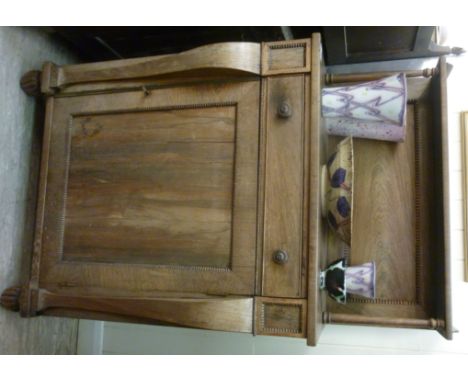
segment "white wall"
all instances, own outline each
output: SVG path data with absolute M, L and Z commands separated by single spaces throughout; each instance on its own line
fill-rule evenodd
M 436 332 L 423 330 L 395 329 L 351 326 L 328 325 L 322 334 L 318 347 L 306 347 L 305 340 L 263 336 L 254 337 L 248 334 L 227 333 L 189 329 L 127 324 L 80 322 L 80 338 L 88 334 L 89 326 L 102 325 L 102 347 L 97 347 L 104 354 L 468 354 L 468 283 L 463 282 L 463 242 L 461 170 L 460 111 L 468 111 L 468 98 L 464 92 L 468 83 L 468 56 L 449 57 L 448 62 L 455 65 L 448 79 L 449 152 L 451 217 L 452 277 L 454 326 L 460 331 L 454 334 L 454 341 L 447 341 Z M 410 63 L 406 60 L 377 64 L 356 65 L 332 68 L 337 71 L 402 70 Z M 468 49 L 468 39 L 460 40 L 463 36 L 468 36 L 468 27 L 457 30 L 450 28 L 446 45 L 459 45 Z M 433 60 L 418 60 L 422 68 L 435 66 Z M 83 346 L 78 350 L 83 354 L 96 352 L 96 348 Z
M 39 165 L 42 124 L 40 120 L 39 105 L 34 98 L 26 95 L 19 86 L 21 76 L 29 70 L 40 69 L 43 62 L 47 60 L 55 62 L 59 65 L 77 63 L 77 57 L 47 33 L 32 27 L 2 27 L 0 29 L 0 293 L 6 288 L 26 282 L 31 258 L 34 227 L 36 193 Z M 18 314 L 0 307 L 0 354 L 73 354 L 76 348 L 77 320 L 63 318 L 41 317 L 29 320 L 21 319 Z M 2 15 L 10 14 L 3 7 Z

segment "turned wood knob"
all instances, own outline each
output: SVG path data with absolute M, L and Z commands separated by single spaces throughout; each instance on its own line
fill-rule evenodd
M 283 265 L 288 261 L 288 255 L 285 251 L 279 250 L 278 250 L 273 253 L 273 260 L 276 264 Z
M 34 70 L 26 73 L 21 77 L 20 84 L 21 88 L 27 95 L 32 96 L 39 96 L 41 92 L 41 71 Z
M 426 68 L 422 70 L 422 76 L 426 78 L 432 77 L 433 76 L 437 74 L 437 68 Z
M 460 47 L 452 47 L 451 49 L 451 53 L 457 55 L 459 55 L 467 52 L 466 51 L 464 48 Z
M 292 114 L 292 109 L 288 102 L 284 101 L 278 106 L 277 113 L 280 118 L 289 118 Z
M 20 310 L 20 301 L 21 287 L 12 287 L 4 290 L 1 296 L 0 301 L 0 305 L 6 309 L 10 310 L 11 311 L 15 311 L 15 312 Z

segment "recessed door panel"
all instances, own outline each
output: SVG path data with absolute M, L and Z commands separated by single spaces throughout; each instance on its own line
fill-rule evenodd
M 233 187 L 236 110 L 235 105 L 159 111 L 129 112 L 122 114 L 84 115 L 73 119 L 71 130 L 70 160 L 67 191 L 63 255 L 64 260 L 132 263 L 229 268 L 231 264 Z

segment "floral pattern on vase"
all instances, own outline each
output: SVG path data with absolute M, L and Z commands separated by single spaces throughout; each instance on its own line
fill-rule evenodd
M 350 266 L 345 269 L 345 281 L 347 293 L 353 294 L 368 298 L 375 298 L 376 293 L 375 288 L 375 274 L 376 276 L 375 262 L 369 262 L 356 266 Z
M 401 73 L 378 80 L 349 86 L 324 88 L 322 92 L 322 114 L 325 126 L 329 134 L 390 141 L 404 141 L 406 133 L 406 116 L 407 96 L 406 75 Z
M 353 182 L 353 143 L 352 138 L 347 138 L 338 144 L 336 152 L 331 155 L 327 163 L 322 170 L 323 171 L 322 180 L 322 192 L 323 196 L 322 205 L 322 213 L 328 222 L 330 226 L 345 243 L 351 245 L 352 208 L 353 196 L 352 188 Z
M 325 289 L 330 297 L 339 303 L 346 304 L 348 294 L 358 295 L 362 297 L 375 299 L 375 281 L 376 271 L 375 262 L 370 262 L 355 266 L 347 266 L 346 258 L 342 258 L 330 263 L 325 270 L 320 272 L 320 289 Z

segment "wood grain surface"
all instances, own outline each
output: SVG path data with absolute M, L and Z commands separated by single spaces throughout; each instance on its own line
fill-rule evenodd
M 123 298 L 95 296 L 69 296 L 61 294 L 56 294 L 40 289 L 38 310 L 42 312 L 52 308 L 67 308 L 98 313 L 100 312 L 123 317 L 160 321 L 165 323 L 203 329 L 243 332 L 252 333 L 253 298 L 237 297 L 188 299 L 184 298 L 165 299 L 157 298 Z
M 328 313 L 324 316 L 324 321 L 328 323 L 354 325 L 367 325 L 385 327 L 396 327 L 416 329 L 436 329 L 444 326 L 444 322 L 440 320 L 434 319 L 399 318 L 391 317 L 367 317 L 363 315 L 342 314 Z
M 61 66 L 57 75 L 56 87 L 60 88 L 79 83 L 119 80 L 123 81 L 137 78 L 156 77 L 178 73 L 183 76 L 183 72 L 200 71 L 212 72 L 216 70 L 222 69 L 226 72 L 243 72 L 251 74 L 260 74 L 260 53 L 261 45 L 257 43 L 243 42 L 232 42 L 207 45 L 177 54 L 148 57 L 84 64 Z
M 415 140 L 413 105 L 408 105 L 407 114 L 407 134 L 404 142 L 398 144 L 360 139 L 354 139 L 354 193 L 352 239 L 350 259 L 350 265 L 355 265 L 376 260 L 377 278 L 380 287 L 376 290 L 377 298 L 395 300 L 416 301 L 416 223 Z
M 447 65 L 445 56 L 442 56 L 439 61 L 437 74 L 431 84 L 431 105 L 433 112 L 433 124 L 435 137 L 434 152 L 434 161 L 435 179 L 434 194 L 436 203 L 434 205 L 434 227 L 436 234 L 434 238 L 434 247 L 438 256 L 433 256 L 433 268 L 434 276 L 433 281 L 434 307 L 436 317 L 444 322 L 444 326 L 437 329 L 446 339 L 453 339 L 451 272 L 450 245 L 450 204 L 448 146 L 447 87 Z
M 310 169 L 308 197 L 309 197 L 309 214 L 308 251 L 309 255 L 308 262 L 307 339 L 307 345 L 312 346 L 317 345 L 323 327 L 322 318 L 322 312 L 326 310 L 327 298 L 324 291 L 319 290 L 319 272 L 327 266 L 327 225 L 322 218 L 321 214 L 320 199 L 321 182 L 320 171 L 321 167 L 327 160 L 328 136 L 322 124 L 321 109 L 321 90 L 324 85 L 326 71 L 322 54 L 320 34 L 313 34 L 311 44 L 310 117 Z
M 292 73 L 305 73 L 310 72 L 310 39 L 303 39 L 301 40 L 296 40 L 276 42 L 268 42 L 262 44 L 262 75 L 272 75 Z
M 233 187 L 236 111 L 234 105 L 228 106 L 160 111 L 80 116 L 73 119 L 65 225 L 64 260 L 78 260 L 169 265 L 204 266 L 222 268 L 230 268 L 232 221 Z
M 306 299 L 269 298 L 267 297 L 255 297 L 255 334 L 262 335 L 285 336 L 302 338 L 306 338 L 306 309 Z
M 281 76 L 268 79 L 266 92 L 265 159 L 265 171 L 263 253 L 263 284 L 262 295 L 266 296 L 287 297 L 302 297 L 302 276 L 304 193 L 304 168 L 306 159 L 304 155 L 304 137 L 307 129 L 304 102 L 306 90 L 306 81 L 303 75 Z M 286 264 L 276 264 L 271 257 L 279 250 L 287 252 L 288 258 Z M 278 107 L 284 102 L 288 104 L 292 112 L 291 117 L 283 118 L 278 115 Z
M 56 99 L 51 136 L 51 150 L 49 159 L 54 166 L 49 167 L 42 244 L 42 251 L 48 254 L 41 263 L 41 285 L 50 288 L 97 288 L 120 289 L 124 284 L 129 293 L 151 291 L 184 292 L 214 294 L 254 294 L 258 141 L 259 111 L 257 105 L 259 94 L 259 81 L 177 87 L 154 90 L 149 94 L 133 92 Z

